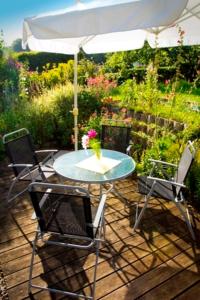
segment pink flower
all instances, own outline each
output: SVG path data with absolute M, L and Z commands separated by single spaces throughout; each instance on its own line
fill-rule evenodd
M 97 136 L 97 132 L 93 129 L 90 129 L 88 132 L 88 138 L 91 139 L 96 137 Z
M 171 81 L 166 79 L 164 82 L 166 86 L 167 85 L 170 83 L 170 82 Z
M 98 76 L 94 78 L 89 78 L 87 79 L 87 83 L 88 87 L 99 89 L 102 89 L 108 91 L 117 86 L 116 83 L 117 82 L 110 81 L 107 79 L 102 75 Z
M 94 129 L 90 129 L 87 134 L 83 135 L 82 138 L 82 146 L 85 150 L 89 147 L 93 149 L 94 147 L 95 145 L 95 148 L 98 143 L 98 140 L 96 139 L 97 133 Z

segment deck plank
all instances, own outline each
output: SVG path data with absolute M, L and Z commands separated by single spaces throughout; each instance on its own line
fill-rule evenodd
M 196 299 L 200 298 L 199 297 L 200 293 L 200 281 L 198 281 L 198 282 L 194 284 L 194 285 L 180 293 L 181 294 L 177 296 L 173 299 L 181 300 Z
M 114 194 L 108 194 L 107 205 L 105 214 L 106 222 L 106 244 L 101 245 L 97 276 L 96 299 L 108 300 L 159 299 L 196 299 L 200 289 L 200 282 L 199 267 L 200 255 L 199 244 L 194 245 L 191 240 L 190 235 L 180 213 L 173 203 L 156 199 L 152 200 L 143 218 L 140 228 L 134 233 L 132 228 L 135 214 L 135 204 L 143 197 L 136 192 L 136 182 L 129 178 L 118 182 L 116 186 L 128 200 L 126 204 Z M 30 260 L 32 249 L 31 245 L 36 227 L 36 221 L 30 219 L 33 211 L 27 194 L 25 194 L 21 202 L 6 214 L 1 211 L 0 220 L 0 261 L 6 282 L 10 300 L 31 299 L 27 293 L 28 280 Z M 75 291 L 81 290 L 88 294 L 93 281 L 94 259 L 94 252 L 78 251 L 53 246 L 47 247 L 41 243 L 34 263 L 33 282 L 39 284 L 57 286 L 64 288 L 68 287 Z M 63 299 L 71 298 L 58 294 L 53 296 L 47 291 L 40 291 L 33 288 L 33 297 L 38 300 Z M 200 238 L 200 222 L 198 213 L 194 211 L 194 218 L 197 229 L 197 237 Z M 94 193 L 98 194 L 99 190 L 98 186 L 94 188 Z M 13 219 L 10 213 L 12 211 Z
M 191 264 L 192 260 L 188 259 L 188 256 L 182 253 L 179 263 L 182 263 L 182 267 L 177 268 L 176 263 L 173 262 L 165 267 L 167 272 L 168 272 L 170 278 L 157 287 L 152 290 L 141 297 L 139 298 L 142 299 L 160 299 L 161 296 L 162 298 L 163 299 L 172 299 L 176 297 L 176 295 L 188 288 L 196 282 L 200 281 L 200 276 L 199 271 L 197 266 L 200 262 L 199 261 L 195 261 L 195 263 Z

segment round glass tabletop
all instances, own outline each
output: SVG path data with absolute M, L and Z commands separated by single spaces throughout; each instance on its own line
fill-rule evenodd
M 113 161 L 115 166 L 111 168 L 103 174 L 92 170 L 94 166 L 92 166 L 94 160 L 91 160 L 94 153 L 90 150 L 81 150 L 75 151 L 68 153 L 62 155 L 55 160 L 53 167 L 56 173 L 68 179 L 88 183 L 102 183 L 109 182 L 124 178 L 131 174 L 135 169 L 135 163 L 133 159 L 129 156 L 123 153 L 111 150 L 101 149 L 102 157 L 106 159 L 105 161 L 111 162 L 112 165 Z M 84 163 L 85 167 L 81 165 Z M 87 163 L 89 168 L 87 170 Z

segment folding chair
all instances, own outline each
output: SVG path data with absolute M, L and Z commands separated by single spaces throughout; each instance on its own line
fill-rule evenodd
M 50 162 L 54 160 L 54 155 L 59 150 L 41 150 L 35 151 L 35 150 L 30 134 L 28 130 L 23 128 L 7 134 L 3 136 L 3 142 L 5 146 L 6 151 L 11 163 L 7 166 L 12 168 L 15 176 L 11 184 L 8 192 L 7 199 L 8 203 L 9 203 L 16 198 L 22 194 L 27 190 L 28 186 L 20 192 L 14 193 L 14 189 L 17 183 L 22 180 L 31 182 L 38 181 L 46 181 L 54 172 Z M 48 154 L 42 162 L 39 162 L 38 155 L 39 153 Z
M 131 135 L 131 127 L 129 126 L 118 126 L 108 125 L 102 124 L 101 129 L 101 144 L 102 148 L 121 152 L 130 155 L 130 151 L 132 146 L 130 137 Z M 122 199 L 124 202 L 125 200 L 125 205 L 127 204 L 127 200 L 117 189 L 114 183 L 113 183 L 111 188 L 112 192 Z
M 101 142 L 102 148 L 107 149 L 113 150 L 129 154 L 131 146 L 130 143 L 131 126 L 116 126 L 106 125 L 102 125 L 101 130 Z
M 29 285 L 29 293 L 31 293 L 31 288 L 36 288 L 66 295 L 74 297 L 74 296 L 87 299 L 94 299 L 95 292 L 97 265 L 98 265 L 99 247 L 101 241 L 101 236 L 105 237 L 104 211 L 106 198 L 105 194 L 102 195 L 98 206 L 95 212 L 92 211 L 90 197 L 88 191 L 77 186 L 70 186 L 58 184 L 38 183 L 30 183 L 29 190 L 31 199 L 38 221 L 38 227 L 33 245 L 33 249 L 30 268 Z M 33 266 L 36 253 L 36 244 L 39 239 L 42 239 L 47 244 L 79 249 L 90 249 L 91 247 L 95 247 L 96 251 L 93 282 L 93 290 L 90 297 L 82 294 L 76 293 L 78 291 L 70 291 L 57 289 L 51 286 L 41 286 L 35 285 L 32 281 Z M 63 238 L 68 238 L 66 242 Z M 51 239 L 48 238 L 50 233 Z
M 141 210 L 138 216 L 138 206 L 136 212 L 136 220 L 134 225 L 134 229 L 138 228 L 140 222 L 142 218 L 151 196 L 173 201 L 177 207 L 180 211 L 182 216 L 185 221 L 193 239 L 195 239 L 194 232 L 190 221 L 190 217 L 189 213 L 184 196 L 184 191 L 185 187 L 184 182 L 188 173 L 194 158 L 195 154 L 195 150 L 191 142 L 189 141 L 183 152 L 180 160 L 178 165 L 173 164 L 162 161 L 150 159 L 153 165 L 149 176 L 140 176 L 138 179 L 138 185 L 140 194 L 145 194 L 145 200 L 143 208 Z M 163 172 L 166 176 L 166 168 L 170 167 L 176 170 L 172 179 L 165 179 L 152 176 L 158 166 L 162 166 Z

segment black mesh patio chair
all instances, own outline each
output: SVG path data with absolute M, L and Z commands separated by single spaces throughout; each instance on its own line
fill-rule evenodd
M 113 150 L 129 154 L 130 153 L 131 143 L 130 139 L 131 131 L 131 127 L 127 126 L 118 126 L 106 125 L 102 125 L 101 130 L 101 144 L 102 148 L 107 149 Z
M 186 187 L 184 184 L 184 182 L 188 173 L 194 158 L 195 154 L 195 150 L 191 142 L 189 141 L 183 152 L 180 160 L 178 165 L 173 164 L 162 161 L 151 159 L 150 160 L 152 163 L 152 169 L 149 176 L 140 176 L 138 179 L 138 186 L 140 194 L 145 194 L 145 203 L 138 216 L 138 206 L 136 213 L 136 219 L 134 229 L 137 229 L 147 206 L 150 199 L 150 197 L 157 197 L 172 201 L 173 201 L 180 212 L 187 225 L 193 239 L 195 239 L 194 232 L 190 221 L 190 217 L 184 195 L 184 191 Z M 163 174 L 167 175 L 166 169 L 171 168 L 175 169 L 175 172 L 173 178 L 163 179 L 164 178 L 153 177 L 153 175 L 158 166 L 163 168 Z
M 66 295 L 74 297 L 74 296 L 87 299 L 94 299 L 97 269 L 99 253 L 99 246 L 105 236 L 104 211 L 106 199 L 106 194 L 102 195 L 97 207 L 92 207 L 90 197 L 88 190 L 75 186 L 57 184 L 39 183 L 31 183 L 29 186 L 29 191 L 32 202 L 38 221 L 38 227 L 33 245 L 32 257 L 31 260 L 29 282 L 29 293 L 31 293 L 31 288 L 36 288 Z M 35 255 L 39 254 L 39 252 L 36 253 L 36 247 L 37 243 L 41 238 L 47 245 L 54 245 L 77 249 L 83 249 L 88 250 L 93 247 L 96 253 L 93 281 L 93 287 L 91 290 L 91 296 L 87 296 L 82 294 L 77 294 L 77 291 L 72 290 L 70 291 L 66 288 L 58 289 L 53 287 L 54 283 L 51 279 L 52 286 L 39 286 L 33 283 L 32 276 Z M 65 271 L 67 267 L 65 264 Z
M 9 203 L 16 198 L 22 194 L 27 190 L 28 186 L 26 184 L 26 188 L 17 192 L 16 192 L 15 188 L 17 183 L 22 180 L 30 182 L 39 181 L 46 181 L 54 172 L 51 163 L 54 159 L 54 154 L 57 153 L 57 150 L 40 150 L 36 151 L 33 144 L 30 134 L 28 130 L 23 128 L 7 134 L 3 136 L 3 141 L 6 151 L 8 157 L 11 163 L 8 166 L 12 168 L 15 176 L 11 184 L 8 192 L 7 199 L 8 203 Z M 45 155 L 44 161 L 40 162 L 38 158 L 38 153 Z
M 126 126 L 108 125 L 102 124 L 101 129 L 101 146 L 103 149 L 107 149 L 121 152 L 130 155 L 130 151 L 132 146 L 131 141 L 131 128 L 130 126 Z M 110 190 L 119 197 L 125 202 L 125 206 L 127 204 L 127 200 L 118 190 L 115 183 L 111 183 L 111 188 Z

